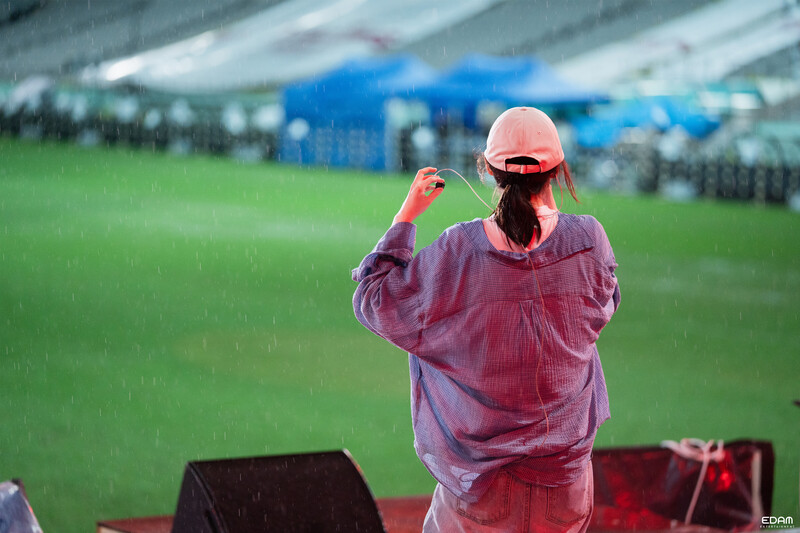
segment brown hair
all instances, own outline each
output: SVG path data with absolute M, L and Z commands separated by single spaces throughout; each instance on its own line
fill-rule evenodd
M 578 200 L 567 163 L 564 161 L 552 169 L 545 172 L 529 174 L 516 173 L 498 169 L 486 161 L 483 154 L 479 154 L 477 164 L 479 173 L 483 174 L 484 169 L 488 168 L 495 180 L 498 187 L 502 192 L 498 203 L 494 211 L 495 221 L 510 241 L 526 248 L 535 236 L 538 243 L 541 233 L 541 225 L 531 202 L 531 196 L 539 194 L 548 182 L 553 178 L 557 180 L 562 176 L 571 195 L 577 202 Z M 513 164 L 539 164 L 533 158 L 522 157 L 507 161 Z

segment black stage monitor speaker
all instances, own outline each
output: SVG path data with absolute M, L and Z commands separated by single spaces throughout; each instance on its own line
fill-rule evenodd
M 384 532 L 382 521 L 374 499 L 357 465 L 346 449 L 342 451 L 190 462 L 186 466 L 171 533 L 181 533 L 344 532 Z

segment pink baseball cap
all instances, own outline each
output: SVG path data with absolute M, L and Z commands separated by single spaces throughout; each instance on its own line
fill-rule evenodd
M 540 110 L 530 107 L 514 107 L 503 112 L 494 122 L 488 135 L 484 157 L 492 166 L 501 170 L 525 174 L 545 172 L 559 165 L 564 159 L 564 155 L 556 127 L 550 118 Z M 536 160 L 539 164 L 517 164 L 507 161 L 519 157 L 529 157 Z

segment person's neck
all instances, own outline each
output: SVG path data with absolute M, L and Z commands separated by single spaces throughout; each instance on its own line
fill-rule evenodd
M 558 210 L 550 184 L 549 183 L 537 194 L 531 196 L 531 203 L 534 208 L 543 207 L 541 206 L 547 207 L 553 210 Z

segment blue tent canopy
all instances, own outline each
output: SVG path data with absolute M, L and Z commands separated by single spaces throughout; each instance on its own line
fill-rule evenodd
M 306 119 L 310 124 L 355 123 L 381 125 L 384 121 L 384 102 L 391 97 L 413 98 L 417 89 L 432 82 L 435 77 L 435 70 L 414 56 L 408 55 L 360 58 L 347 61 L 341 66 L 320 76 L 284 87 L 283 97 L 287 120 L 299 117 Z
M 531 105 L 549 110 L 580 107 L 609 100 L 606 94 L 578 87 L 560 78 L 556 72 L 545 63 L 532 57 L 495 57 L 472 53 L 441 75 L 413 55 L 400 55 L 352 59 L 339 67 L 322 75 L 284 87 L 283 96 L 287 125 L 281 140 L 280 158 L 285 161 L 379 169 L 385 168 L 397 146 L 388 137 L 386 103 L 393 98 L 420 101 L 428 105 L 434 122 L 441 116 L 459 116 L 466 128 L 475 129 L 477 122 L 477 112 L 482 102 L 493 102 L 502 106 Z M 291 134 L 292 123 L 305 122 L 300 136 Z
M 674 127 L 681 127 L 693 138 L 704 138 L 720 126 L 720 118 L 680 99 L 665 97 L 639 99 L 614 105 L 600 110 L 593 116 L 580 118 L 573 121 L 576 141 L 579 145 L 588 148 L 606 148 L 616 145 L 625 128 L 637 128 L 655 130 L 664 132 Z
M 411 54 L 353 59 L 328 73 L 285 87 L 283 94 L 287 125 L 281 140 L 280 156 L 283 161 L 362 168 L 385 169 L 396 143 L 387 142 L 387 122 L 386 103 L 393 98 L 413 99 L 418 88 L 432 82 L 435 77 L 435 70 Z M 307 134 L 300 139 L 288 134 L 294 121 L 304 121 L 308 128 Z
M 506 106 L 525 105 L 549 108 L 563 108 L 571 106 L 585 106 L 589 104 L 608 101 L 608 94 L 583 88 L 562 79 L 547 63 L 530 56 L 496 57 L 477 53 L 468 55 L 439 77 L 436 82 L 420 89 L 417 94 L 430 105 L 434 113 L 445 113 L 454 111 L 462 115 L 466 127 L 475 127 L 475 110 L 479 103 L 486 101 L 497 102 Z

